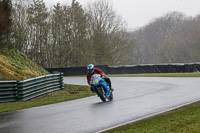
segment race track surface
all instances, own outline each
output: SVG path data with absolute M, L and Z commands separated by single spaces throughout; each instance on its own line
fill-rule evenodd
M 126 123 L 131 122 L 175 108 L 180 106 L 200 100 L 200 78 L 171 78 L 149 77 L 112 77 L 111 79 L 114 90 L 114 100 L 109 102 L 101 102 L 100 98 L 96 96 L 65 102 L 38 107 L 0 114 L 0 133 L 81 133 L 96 132 L 100 131 L 120 125 Z M 70 84 L 74 84 L 87 85 L 86 78 L 79 78 L 76 77 L 72 78 L 64 78 L 64 82 Z

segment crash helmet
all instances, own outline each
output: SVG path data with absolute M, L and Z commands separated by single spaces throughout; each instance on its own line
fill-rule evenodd
M 87 67 L 87 69 L 90 74 L 94 73 L 94 65 L 93 64 L 89 64 Z

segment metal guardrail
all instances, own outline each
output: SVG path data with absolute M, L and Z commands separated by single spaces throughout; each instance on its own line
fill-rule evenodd
M 16 98 L 17 92 L 17 81 L 0 81 L 0 102 L 8 102 L 17 101 L 17 96 Z
M 58 73 L 60 74 L 54 74 L 42 76 L 35 78 L 30 79 L 22 81 L 1 81 L 0 84 L 0 103 L 4 102 L 19 101 L 25 101 L 42 95 L 58 90 L 64 89 L 63 77 L 63 73 Z

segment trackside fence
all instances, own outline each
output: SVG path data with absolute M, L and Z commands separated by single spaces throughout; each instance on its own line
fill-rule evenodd
M 105 72 L 107 74 L 133 74 L 152 73 L 193 73 L 200 72 L 200 62 L 195 62 L 197 63 L 180 63 L 162 64 L 147 64 L 131 65 L 113 66 L 102 65 L 100 66 L 94 66 L 98 68 L 99 68 Z M 71 76 L 82 75 L 86 75 L 87 71 L 87 67 L 85 66 L 81 66 L 83 67 L 76 67 L 58 68 L 47 68 L 45 69 L 51 73 L 59 72 L 64 73 L 64 76 Z
M 16 101 L 25 101 L 42 95 L 55 91 L 59 90 L 64 89 L 63 77 L 63 73 L 58 73 L 60 74 L 54 74 L 42 76 L 35 78 L 30 79 L 22 81 L 0 81 L 0 103 Z

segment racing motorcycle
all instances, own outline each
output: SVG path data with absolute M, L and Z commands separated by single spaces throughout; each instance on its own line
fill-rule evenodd
M 93 74 L 91 78 L 90 85 L 92 87 L 93 91 L 97 93 L 97 94 L 103 102 L 105 102 L 107 98 L 109 101 L 113 99 L 113 95 L 111 90 L 110 89 L 109 85 L 103 78 L 102 79 L 100 74 L 99 74 Z

